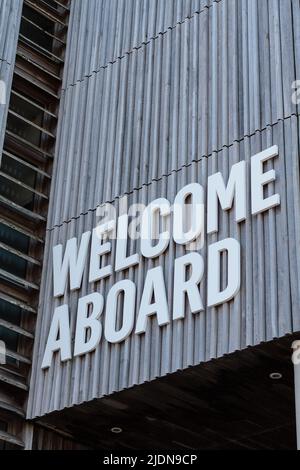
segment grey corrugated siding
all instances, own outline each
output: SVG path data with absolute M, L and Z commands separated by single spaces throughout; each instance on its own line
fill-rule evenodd
M 64 88 L 69 86 L 88 77 L 119 58 L 131 53 L 144 45 L 149 41 L 166 32 L 171 28 L 204 10 L 213 3 L 221 0 L 129 0 L 89 0 L 88 2 L 80 0 L 73 0 L 70 19 L 68 51 L 69 66 L 64 77 Z
M 299 121 L 298 110 L 291 100 L 291 84 L 296 79 L 300 64 L 300 47 L 299 36 L 300 4 L 298 0 L 220 0 L 170 30 L 165 19 L 181 17 L 166 9 L 151 31 L 158 31 L 157 25 L 163 25 L 167 32 L 88 78 L 82 76 L 90 67 L 90 52 L 101 34 L 94 23 L 94 35 L 79 36 L 92 13 L 86 5 L 73 2 L 66 67 L 65 84 L 80 73 L 82 81 L 66 88 L 62 100 L 54 177 L 47 237 L 28 414 L 32 417 L 108 394 L 200 362 L 300 329 L 300 270 Z M 237 237 L 242 247 L 242 286 L 239 295 L 231 302 L 196 315 L 186 314 L 186 318 L 158 328 L 155 319 L 150 321 L 145 335 L 132 335 L 118 346 L 102 341 L 95 352 L 62 365 L 57 356 L 48 372 L 40 368 L 54 307 L 65 302 L 70 304 L 73 333 L 78 297 L 96 289 L 105 294 L 114 282 L 127 277 L 136 281 L 139 303 L 146 270 L 158 264 L 164 266 L 169 302 L 172 306 L 172 279 L 174 258 L 183 253 L 183 249 L 171 243 L 167 253 L 159 259 L 142 261 L 138 267 L 116 274 L 94 286 L 88 284 L 86 271 L 81 290 L 58 301 L 52 297 L 52 247 L 97 225 L 95 205 L 111 199 L 118 208 L 120 194 L 128 193 L 129 202 L 147 203 L 156 198 L 166 196 L 171 202 L 179 189 L 189 182 L 199 182 L 206 188 L 207 176 L 220 170 L 226 178 L 233 163 L 250 157 L 273 144 L 278 144 L 280 156 L 274 162 L 277 175 L 276 190 L 281 196 L 281 206 L 254 217 L 248 216 L 246 222 L 236 225 L 233 211 L 221 215 L 219 234 L 208 237 L 201 253 L 206 257 L 206 245 L 229 236 Z M 126 30 L 116 47 L 106 45 L 97 57 L 99 65 L 129 47 L 133 49 L 133 38 L 143 39 L 146 24 L 136 36 Z M 106 41 L 114 41 L 117 34 L 113 21 Z M 170 7 L 170 2 L 148 0 L 144 5 L 164 5 Z M 105 15 L 114 15 L 114 7 L 104 1 Z M 201 285 L 202 296 L 206 302 L 206 280 Z M 133 21 L 142 24 L 140 16 L 132 14 Z M 76 70 L 67 71 L 76 59 Z M 144 11 L 145 19 L 152 16 Z
M 157 327 L 155 318 L 150 321 L 145 335 L 132 335 L 120 345 L 111 345 L 102 340 L 96 352 L 61 365 L 58 356 L 48 372 L 43 372 L 40 368 L 54 307 L 65 302 L 70 304 L 72 329 L 74 333 L 78 297 L 96 290 L 105 295 L 112 284 L 120 279 L 129 278 L 136 282 L 138 291 L 137 306 L 140 300 L 145 274 L 148 268 L 161 264 L 165 271 L 169 305 L 172 306 L 172 282 L 174 258 L 183 253 L 182 248 L 171 244 L 167 254 L 154 261 L 143 260 L 138 267 L 114 275 L 96 285 L 88 285 L 86 270 L 82 289 L 70 296 L 68 292 L 63 299 L 54 301 L 52 297 L 51 266 L 52 245 L 62 243 L 74 236 L 79 236 L 96 225 L 95 211 L 49 232 L 45 257 L 45 274 L 43 279 L 39 322 L 37 330 L 29 412 L 31 417 L 108 394 L 121 389 L 212 358 L 295 331 L 300 330 L 299 299 L 300 260 L 299 245 L 300 241 L 299 210 L 299 118 L 292 117 L 234 145 L 196 163 L 192 163 L 180 171 L 133 192 L 130 196 L 129 203 L 136 201 L 147 203 L 157 196 L 165 196 L 172 201 L 177 191 L 186 183 L 196 181 L 206 186 L 207 175 L 219 170 L 226 176 L 232 164 L 242 159 L 249 161 L 251 156 L 275 143 L 279 145 L 280 156 L 275 163 L 275 170 L 279 176 L 276 190 L 281 194 L 281 206 L 262 215 L 247 218 L 246 222 L 236 226 L 232 212 L 222 214 L 218 239 L 233 236 L 240 241 L 242 248 L 242 288 L 235 300 L 216 308 L 194 315 L 187 312 L 185 320 L 179 320 L 161 328 Z M 201 284 L 202 297 L 206 299 L 206 281 Z M 205 246 L 215 240 L 217 236 L 208 236 Z M 206 258 L 206 248 L 200 251 Z
M 14 66 L 16 53 L 19 28 L 22 10 L 23 0 L 1 0 L 0 5 L 0 80 L 4 81 L 6 85 L 7 96 L 6 97 L 6 104 L 0 104 L 0 164 L 1 162 L 2 150 L 5 131 L 10 92 Z
M 57 166 L 54 179 L 56 197 L 60 202 L 50 210 L 48 226 L 57 225 L 94 207 L 98 204 L 138 187 L 191 161 L 207 155 L 266 126 L 297 112 L 297 107 L 291 101 L 291 84 L 296 78 L 296 64 L 299 69 L 299 1 L 281 0 L 223 0 L 206 8 L 183 23 L 152 40 L 144 46 L 87 78 L 68 87 L 63 95 L 61 105 L 61 120 L 57 148 Z M 66 72 L 75 65 L 78 70 L 96 44 L 84 41 L 81 35 L 81 25 L 85 20 L 85 15 L 75 22 L 74 10 L 72 16 L 75 26 L 71 22 L 69 54 L 66 61 Z M 81 39 L 76 61 L 72 47 L 76 27 Z M 113 42 L 116 34 L 112 24 L 109 37 Z M 85 5 L 86 14 L 90 13 L 87 2 L 79 2 Z M 95 29 L 95 43 L 98 37 Z

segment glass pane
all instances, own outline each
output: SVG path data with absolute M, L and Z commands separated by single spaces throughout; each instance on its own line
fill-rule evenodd
M 9 200 L 27 209 L 32 210 L 33 204 L 33 200 L 34 196 L 32 192 L 26 189 L 19 186 L 18 184 L 8 180 L 4 177 L 0 176 L 0 194 Z
M 11 247 L 17 247 L 17 249 L 25 254 L 29 253 L 28 252 L 29 244 L 29 237 L 1 223 L 0 224 L 0 242 L 2 242 L 7 245 Z
M 4 154 L 2 157 L 1 167 L 1 171 L 24 183 L 29 186 L 34 188 L 36 176 L 36 172 L 30 168 L 25 166 L 13 159 L 8 157 Z
M 34 123 L 40 126 L 42 125 L 43 115 L 44 115 L 43 111 L 37 108 L 25 100 L 14 94 L 12 94 L 10 100 L 10 109 Z
M 22 310 L 21 308 L 16 305 L 11 304 L 7 302 L 2 299 L 0 299 L 0 318 L 14 324 L 18 326 L 20 325 Z
M 36 146 L 40 146 L 41 132 L 29 124 L 12 115 L 8 115 L 7 124 L 7 129 L 16 135 L 29 142 Z
M 24 279 L 26 278 L 26 275 L 27 261 L 7 251 L 0 248 L 0 268 L 16 276 L 20 277 Z
M 17 306 L 11 304 L 0 299 L 0 318 L 13 324 L 19 326 L 21 321 L 22 309 Z M 17 351 L 18 347 L 19 335 L 12 331 L 4 327 L 0 326 L 0 340 L 5 343 L 7 349 L 13 351 Z M 6 365 L 15 367 L 19 365 L 18 361 L 8 356 L 6 358 Z
M 54 29 L 54 23 L 43 15 L 31 8 L 27 5 L 24 5 L 22 15 L 29 19 L 45 31 L 46 31 L 52 34 Z M 39 36 L 37 36 L 36 29 L 29 25 L 30 26 L 24 26 L 23 32 L 22 34 L 32 40 L 39 43 L 42 46 L 46 46 L 50 51 L 50 44 L 51 38 L 46 40 L 47 36 L 45 34 L 45 38 L 41 42 L 38 40 Z M 23 28 L 23 23 L 27 24 L 22 20 L 21 25 Z

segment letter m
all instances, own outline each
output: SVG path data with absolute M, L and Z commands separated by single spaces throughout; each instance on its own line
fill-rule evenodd
M 235 217 L 236 223 L 246 219 L 246 165 L 245 161 L 238 162 L 232 166 L 228 182 L 226 187 L 221 173 L 219 172 L 208 177 L 208 192 L 207 196 L 208 200 L 207 207 L 207 233 L 210 234 L 218 231 L 218 202 L 220 202 L 221 208 L 224 210 L 228 210 L 232 208 L 234 198 L 235 200 Z
M 79 250 L 77 246 L 77 238 L 75 237 L 69 240 L 66 245 L 65 252 L 63 258 L 63 246 L 60 244 L 53 247 L 53 277 L 54 297 L 59 297 L 64 295 L 67 285 L 68 273 L 70 280 L 70 290 L 75 290 L 80 288 L 81 284 L 88 251 L 91 232 L 89 231 L 82 234 Z

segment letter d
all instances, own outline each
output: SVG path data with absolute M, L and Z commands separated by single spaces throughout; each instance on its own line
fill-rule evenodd
M 207 306 L 210 307 L 219 305 L 232 299 L 236 295 L 240 288 L 240 280 L 241 276 L 240 269 L 240 245 L 238 241 L 232 238 L 228 238 L 209 246 L 208 255 L 208 281 Z M 221 253 L 225 251 L 227 252 L 227 287 L 223 290 L 221 290 Z

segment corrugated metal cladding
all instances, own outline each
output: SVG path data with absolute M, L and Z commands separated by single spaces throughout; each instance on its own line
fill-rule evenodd
M 236 350 L 300 329 L 300 271 L 299 118 L 297 106 L 292 103 L 292 83 L 300 74 L 300 0 L 226 0 L 203 2 L 134 1 L 130 2 L 84 2 L 73 0 L 72 5 L 69 42 L 66 60 L 65 90 L 62 99 L 54 178 L 44 264 L 28 413 L 32 417 L 96 398 Z M 78 297 L 96 290 L 105 295 L 112 284 L 123 278 L 133 279 L 137 285 L 137 305 L 140 300 L 146 270 L 158 264 L 164 266 L 169 304 L 172 305 L 172 283 L 174 258 L 184 253 L 183 248 L 170 244 L 168 252 L 159 259 L 142 261 L 139 266 L 117 274 L 94 285 L 89 285 L 87 271 L 80 292 L 68 293 L 59 302 L 52 297 L 52 247 L 96 226 L 96 205 L 111 200 L 118 209 L 119 196 L 128 193 L 129 202 L 147 203 L 158 197 L 166 197 L 172 202 L 177 191 L 189 182 L 199 182 L 206 188 L 207 176 L 220 170 L 226 179 L 233 163 L 250 157 L 273 144 L 278 144 L 280 157 L 273 161 L 277 175 L 276 190 L 281 196 L 281 206 L 251 218 L 248 199 L 248 219 L 237 226 L 233 211 L 221 214 L 219 235 L 209 236 L 201 252 L 206 260 L 206 248 L 211 242 L 230 236 L 237 238 L 242 245 L 242 281 L 240 293 L 233 301 L 196 315 L 187 312 L 185 318 L 159 328 L 155 319 L 149 321 L 146 335 L 133 335 L 120 345 L 110 345 L 103 338 L 95 352 L 61 365 L 59 357 L 55 358 L 50 369 L 43 372 L 40 368 L 54 307 L 65 302 L 70 305 L 72 329 L 74 333 Z M 204 302 L 206 298 L 206 280 L 200 285 Z
M 80 0 L 74 0 L 70 19 L 69 48 L 69 64 L 64 79 L 64 88 L 103 68 L 117 59 L 123 58 L 155 38 L 165 32 L 194 15 L 200 14 L 216 0 L 110 0 L 91 0 L 87 2 Z
M 48 227 L 57 225 L 92 208 L 97 204 L 138 187 L 191 161 L 207 155 L 255 131 L 297 112 L 291 98 L 291 84 L 300 74 L 300 13 L 299 0 L 225 0 L 210 3 L 210 8 L 199 7 L 199 12 L 172 29 L 161 27 L 161 17 L 167 19 L 176 5 L 181 5 L 182 15 L 177 14 L 177 18 L 186 14 L 182 7 L 190 2 L 170 2 L 148 0 L 140 14 L 133 17 L 134 26 L 126 26 L 126 15 L 117 10 L 125 24 L 112 22 L 107 33 L 99 40 L 102 22 L 92 23 L 90 17 L 94 15 L 93 2 L 75 1 L 71 15 L 69 45 L 65 67 L 67 88 L 61 100 L 61 120 L 57 148 L 57 163 L 53 186 L 56 197 L 49 215 Z M 137 29 L 143 15 L 157 20 L 150 32 L 167 31 L 136 50 L 129 46 L 130 54 L 124 55 L 123 41 L 127 44 L 127 37 Z M 105 0 L 102 15 L 114 16 L 114 8 Z M 134 6 L 142 2 L 114 1 L 112 5 Z M 145 33 L 140 33 L 136 44 L 141 45 Z M 105 64 L 105 68 L 96 68 L 95 64 Z M 85 26 L 89 21 L 90 27 L 85 35 Z M 125 31 L 123 40 L 119 37 L 125 27 Z M 142 12 L 148 7 L 149 16 Z M 82 81 L 75 82 L 79 73 Z M 124 58 L 117 59 L 123 52 Z
M 0 87 L 0 161 L 1 163 L 2 150 L 5 131 L 10 92 L 16 54 L 17 42 L 22 10 L 23 0 L 1 0 L 0 5 L 0 81 L 4 82 L 6 91 L 5 95 L 5 100 L 2 99 L 2 83 Z
M 133 192 L 129 197 L 129 202 L 140 202 L 146 204 L 159 195 L 172 201 L 177 191 L 188 182 L 200 182 L 206 187 L 207 176 L 219 170 L 226 176 L 232 164 L 242 159 L 249 161 L 251 155 L 276 143 L 279 147 L 280 157 L 276 160 L 275 169 L 279 175 L 276 189 L 281 195 L 281 207 L 259 216 L 248 217 L 247 221 L 237 226 L 233 219 L 233 213 L 223 213 L 220 222 L 219 240 L 232 235 L 240 241 L 242 248 L 242 288 L 235 300 L 216 308 L 208 308 L 205 312 L 193 315 L 187 312 L 186 318 L 158 328 L 155 318 L 149 321 L 147 332 L 143 335 L 132 335 L 123 343 L 112 345 L 103 340 L 95 352 L 62 365 L 58 356 L 48 371 L 41 371 L 41 364 L 54 307 L 63 303 L 69 303 L 71 315 L 72 332 L 74 333 L 78 297 L 97 290 L 105 295 L 112 284 L 123 278 L 133 279 L 137 286 L 137 305 L 139 305 L 145 274 L 149 268 L 160 264 L 164 268 L 169 305 L 172 305 L 172 286 L 174 258 L 184 253 L 183 249 L 172 244 L 166 254 L 155 260 L 143 260 L 138 267 L 122 272 L 94 285 L 88 283 L 88 273 L 86 269 L 82 290 L 71 295 L 67 293 L 63 299 L 54 301 L 52 295 L 51 250 L 53 246 L 94 227 L 96 223 L 96 215 L 93 211 L 49 232 L 45 260 L 45 269 L 41 290 L 40 314 L 36 337 L 29 409 L 30 416 L 42 415 L 47 412 L 107 394 L 210 359 L 300 329 L 300 296 L 299 281 L 300 277 L 299 170 L 299 118 L 293 117 L 277 124 L 211 156 L 190 164 L 171 175 Z M 206 299 L 206 281 L 201 285 L 202 297 Z M 217 236 L 208 236 L 205 246 L 215 240 Z M 200 251 L 206 259 L 206 247 Z M 128 249 L 133 253 L 134 245 Z M 118 199 L 114 202 L 118 208 Z M 109 263 L 110 257 L 104 263 Z

